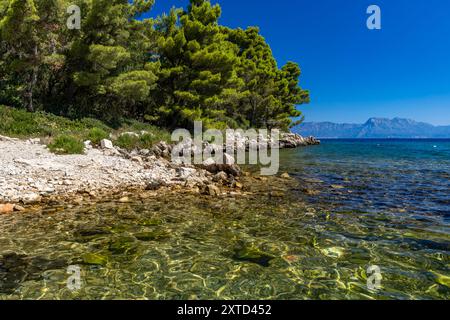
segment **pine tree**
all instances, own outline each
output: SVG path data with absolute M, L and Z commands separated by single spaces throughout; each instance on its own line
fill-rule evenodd
M 152 30 L 148 20 L 138 21 L 134 18 L 151 7 L 154 1 L 138 1 L 131 5 L 127 0 L 97 0 L 85 8 L 87 12 L 81 33 L 74 42 L 69 53 L 70 72 L 73 76 L 74 94 L 76 113 L 86 114 L 105 115 L 111 119 L 126 115 L 131 116 L 136 107 L 147 99 L 157 80 L 152 63 L 145 61 L 149 58 L 146 53 L 151 45 L 147 39 Z
M 291 117 L 297 117 L 302 116 L 300 112 L 296 110 L 296 105 L 309 102 L 309 93 L 299 87 L 300 68 L 295 63 L 289 63 L 280 70 L 278 67 L 270 47 L 265 40 L 260 34 L 259 29 L 255 27 L 251 27 L 246 30 L 238 29 L 224 29 L 229 35 L 229 39 L 240 47 L 238 74 L 245 84 L 239 105 L 239 113 L 244 114 L 250 127 L 257 127 L 286 129 L 292 125 Z
M 33 96 L 34 91 L 38 78 L 39 67 L 42 61 L 42 57 L 39 46 L 40 42 L 38 30 L 36 25 L 39 20 L 36 7 L 33 0 L 11 0 L 8 5 L 5 15 L 0 22 L 0 29 L 3 52 L 2 53 L 2 66 L 9 75 L 7 82 L 13 83 L 17 84 L 16 88 L 22 98 L 22 100 L 28 111 L 34 111 Z
M 240 85 L 234 69 L 237 61 L 238 47 L 227 40 L 227 35 L 223 33 L 218 23 L 222 11 L 219 5 L 211 5 L 210 1 L 200 0 L 191 0 L 187 11 L 172 10 L 169 16 L 164 17 L 160 24 L 159 29 L 162 33 L 159 43 L 159 50 L 161 61 L 161 67 L 160 78 L 158 87 L 163 89 L 152 115 L 154 119 L 161 121 L 172 127 L 178 125 L 189 126 L 193 121 L 202 120 L 205 126 L 224 128 L 235 123 L 223 107 L 226 97 Z

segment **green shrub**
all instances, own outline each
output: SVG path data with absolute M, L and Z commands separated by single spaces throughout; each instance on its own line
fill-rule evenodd
M 94 145 L 96 145 L 100 144 L 100 141 L 109 137 L 109 134 L 104 130 L 100 128 L 95 128 L 97 127 L 90 129 L 87 135 L 87 139 L 91 141 Z
M 67 135 L 60 135 L 55 138 L 53 142 L 48 145 L 49 150 L 52 152 L 59 154 L 83 154 L 84 152 L 84 145 L 82 141 L 74 137 Z
M 132 150 L 136 148 L 138 148 L 140 138 L 136 136 L 127 134 L 123 134 L 125 135 L 120 135 L 115 142 L 115 145 L 120 146 L 118 147 L 122 148 L 129 150 Z
M 112 131 L 102 122 L 96 119 L 86 118 L 80 120 L 76 120 L 54 115 L 49 113 L 39 112 L 30 113 L 23 109 L 12 108 L 4 106 L 0 106 L 0 134 L 15 137 L 27 138 L 32 137 L 57 136 L 63 134 L 70 134 L 82 137 L 89 129 L 97 128 L 106 132 Z

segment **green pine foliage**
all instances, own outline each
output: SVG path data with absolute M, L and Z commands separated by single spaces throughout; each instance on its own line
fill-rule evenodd
M 299 84 L 301 72 L 298 64 L 291 62 L 279 68 L 268 44 L 255 26 L 247 29 L 233 29 L 220 25 L 221 7 L 206 0 L 192 0 L 186 9 L 174 9 L 161 17 L 141 19 L 142 14 L 151 10 L 154 0 L 0 0 L 0 104 L 26 109 L 30 112 L 44 111 L 72 118 L 93 117 L 118 127 L 125 119 L 133 119 L 169 129 L 180 127 L 191 128 L 194 121 L 203 121 L 205 128 L 276 128 L 287 129 L 294 124 L 293 119 L 301 119 L 301 114 L 297 109 L 299 105 L 309 102 L 309 92 L 302 89 Z M 74 3 L 81 8 L 81 30 L 69 30 L 66 25 L 67 17 L 66 8 Z

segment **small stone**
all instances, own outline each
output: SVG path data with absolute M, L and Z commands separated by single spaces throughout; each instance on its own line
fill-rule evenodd
M 218 182 L 222 182 L 227 181 L 228 177 L 228 175 L 224 172 L 222 171 L 218 173 L 213 177 L 213 181 Z
M 107 139 L 102 139 L 104 140 L 101 140 L 100 144 L 102 149 L 113 149 L 114 147 L 112 141 Z
M 157 230 L 155 231 L 138 233 L 134 235 L 138 240 L 146 242 L 150 241 L 154 241 L 163 240 L 169 238 L 169 233 L 165 231 L 161 230 Z
M 320 191 L 307 188 L 303 188 L 301 191 L 306 194 L 309 195 L 313 196 L 321 194 L 320 193 Z
M 12 204 L 0 204 L 0 214 L 3 214 L 10 213 L 14 211 L 14 205 Z
M 235 158 L 232 156 L 226 153 L 224 155 L 224 163 L 227 165 L 234 165 L 235 163 Z
M 238 189 L 243 189 L 243 184 L 239 182 L 235 182 L 235 187 Z
M 84 264 L 89 265 L 105 266 L 106 265 L 108 261 L 107 257 L 98 254 L 88 253 L 84 255 L 83 255 L 82 259 Z
M 216 164 L 214 159 L 213 158 L 209 158 L 207 159 L 203 162 L 203 166 L 212 166 Z
M 278 191 L 274 191 L 270 193 L 271 198 L 272 197 L 281 198 L 285 196 L 286 195 L 282 192 Z
M 121 197 L 123 198 L 119 199 L 119 202 L 122 203 L 126 203 L 130 202 L 130 201 L 129 197 Z
M 287 173 L 283 173 L 281 176 L 281 178 L 286 179 L 290 179 L 290 175 Z
M 148 191 L 154 191 L 160 189 L 162 186 L 162 184 L 158 182 L 151 182 L 147 184 L 146 189 Z
M 22 201 L 25 205 L 32 204 L 40 203 L 42 199 L 43 198 L 39 195 L 34 193 L 30 194 L 28 194 L 23 197 L 22 200 Z
M 84 140 L 84 145 L 85 149 L 92 149 L 92 142 L 89 140 L 85 141 Z
M 25 208 L 21 206 L 16 204 L 15 206 L 14 204 L 14 211 L 16 211 L 21 212 L 26 210 Z
M 208 195 L 215 196 L 219 196 L 220 194 L 220 190 L 217 186 L 213 185 L 208 185 L 206 189 Z

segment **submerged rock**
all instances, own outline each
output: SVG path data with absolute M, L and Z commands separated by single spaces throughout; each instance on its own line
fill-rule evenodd
M 168 232 L 164 230 L 154 230 L 156 231 L 145 232 L 141 232 L 133 235 L 138 239 L 138 240 L 146 242 L 149 241 L 157 241 L 169 238 L 169 236 L 170 236 Z
M 135 252 L 136 247 L 135 238 L 131 237 L 121 237 L 111 242 L 109 246 L 109 251 L 113 253 L 114 254 L 122 254 L 130 252 Z
M 280 177 L 284 179 L 290 179 L 291 178 L 289 174 L 290 173 L 283 173 Z
M 104 266 L 107 264 L 108 260 L 109 259 L 105 256 L 98 254 L 91 253 L 87 253 L 82 256 L 82 262 L 87 265 L 93 265 Z
M 158 226 L 164 223 L 163 222 L 161 219 L 160 219 L 148 219 L 140 222 L 139 225 L 146 226 Z
M 221 192 L 220 193 L 220 189 L 216 186 L 211 184 L 206 187 L 206 191 L 205 191 L 207 195 L 214 196 L 219 196 Z
M 270 261 L 276 258 L 276 257 L 261 250 L 253 246 L 245 246 L 234 249 L 233 259 L 240 261 L 255 263 L 264 267 L 269 267 Z

